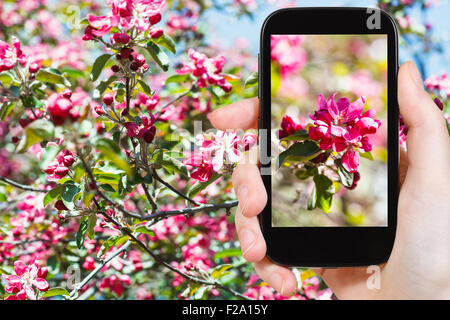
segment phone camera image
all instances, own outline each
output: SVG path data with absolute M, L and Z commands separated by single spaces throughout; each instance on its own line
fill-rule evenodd
M 271 183 L 272 227 L 388 227 L 388 83 L 388 38 L 386 34 L 271 34 L 270 39 L 270 65 L 271 147 Z

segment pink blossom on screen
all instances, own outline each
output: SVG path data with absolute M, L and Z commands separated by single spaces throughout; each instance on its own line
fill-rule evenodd
M 301 46 L 302 43 L 305 37 L 300 35 L 271 35 L 271 59 L 279 64 L 281 68 L 281 74 L 283 78 L 288 75 L 299 71 L 305 66 L 307 59 L 307 55 L 305 51 Z

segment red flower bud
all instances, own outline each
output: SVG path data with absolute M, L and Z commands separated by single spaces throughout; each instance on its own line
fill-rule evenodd
M 126 33 L 115 33 L 113 36 L 113 38 L 114 42 L 122 44 L 127 44 L 129 42 L 130 38 L 130 36 Z
M 120 54 L 121 58 L 126 59 L 128 59 L 131 54 L 132 54 L 133 50 L 132 48 L 129 48 L 125 47 L 127 48 L 122 48 L 120 52 Z
M 156 128 L 153 126 L 148 130 L 146 130 L 143 137 L 144 139 L 147 143 L 151 143 L 153 140 L 155 136 L 156 132 Z
M 139 54 L 134 57 L 135 62 L 139 65 L 139 67 L 143 66 L 145 63 L 145 59 L 144 55 L 140 54 Z
M 16 136 L 13 136 L 11 140 L 12 140 L 12 143 L 16 144 L 19 140 L 20 139 Z
M 34 62 L 33 62 L 31 63 L 30 63 L 29 67 L 29 71 L 30 73 L 34 73 L 38 72 L 39 68 L 40 70 L 40 65 Z
M 159 28 L 152 28 L 149 33 L 151 37 L 151 38 L 155 39 L 159 38 L 163 35 L 164 31 L 163 29 L 158 27 Z
M 54 165 L 50 165 L 43 171 L 48 174 L 53 174 L 56 169 L 59 166 L 56 164 L 52 164 Z
M 434 101 L 436 105 L 437 105 L 440 110 L 443 110 L 443 104 L 440 100 L 440 99 L 436 97 L 435 99 L 434 97 Z
M 69 209 L 64 205 L 64 204 L 62 200 L 58 200 L 55 204 L 55 208 L 60 211 L 67 210 Z
M 161 17 L 162 18 L 160 13 L 155 13 L 149 16 L 149 20 L 152 25 L 156 24 L 161 21 Z
M 136 62 L 132 62 L 130 66 L 130 69 L 133 71 L 137 71 L 139 68 L 140 67 L 138 63 Z
M 70 99 L 72 95 L 72 91 L 70 89 L 66 89 L 62 91 L 61 95 L 65 98 Z
M 108 93 L 103 96 L 102 101 L 107 105 L 111 105 L 113 103 L 114 99 L 113 95 L 109 93 Z
M 48 269 L 46 267 L 42 267 L 41 269 L 40 267 L 37 274 L 39 278 L 41 278 L 45 279 L 47 277 L 48 273 Z
M 117 65 L 113 65 L 111 68 L 112 71 L 116 73 L 120 71 L 120 67 Z
M 142 71 L 145 72 L 149 70 L 149 66 L 146 62 L 142 67 Z
M 68 167 L 70 167 L 75 161 L 74 157 L 71 155 L 67 155 L 65 156 L 64 156 L 63 160 L 63 164 Z
M 106 113 L 105 112 L 102 106 L 100 105 L 95 105 L 94 110 L 98 115 L 102 115 Z
M 69 170 L 69 168 L 60 166 L 59 166 L 55 169 L 54 173 L 57 177 L 62 178 L 68 174 Z

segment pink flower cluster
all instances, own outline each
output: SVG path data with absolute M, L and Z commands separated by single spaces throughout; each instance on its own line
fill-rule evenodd
M 63 125 L 67 118 L 74 122 L 78 120 L 80 116 L 79 110 L 74 108 L 74 104 L 71 98 L 72 96 L 72 90 L 67 89 L 60 93 L 54 93 L 47 99 L 48 111 L 50 115 L 50 120 L 56 125 Z
M 16 37 L 12 37 L 12 46 L 8 45 L 9 44 L 1 40 L 0 41 L 0 72 L 7 71 L 13 69 L 17 61 L 23 68 L 27 64 L 27 56 L 22 52 L 20 41 Z
M 162 35 L 162 29 L 158 28 L 150 28 L 161 21 L 161 12 L 165 4 L 165 0 L 108 0 L 107 3 L 111 5 L 112 11 L 110 15 L 104 16 L 87 15 L 89 25 L 86 29 L 82 40 L 90 40 L 94 37 L 101 37 L 109 33 L 112 27 L 121 27 L 123 31 L 131 30 L 134 26 L 137 30 L 144 31 L 150 31 L 151 37 L 156 38 Z M 114 42 L 125 44 L 131 39 L 127 33 L 115 33 L 113 37 Z
M 233 86 L 227 81 L 222 73 L 222 70 L 227 59 L 223 55 L 213 58 L 208 58 L 205 54 L 198 52 L 191 48 L 188 51 L 188 55 L 190 59 L 190 62 L 184 63 L 182 67 L 176 71 L 179 75 L 192 74 L 196 79 L 196 85 L 201 88 L 207 87 L 209 85 L 216 85 L 223 89 L 226 92 L 230 92 Z
M 444 73 L 440 75 L 435 75 L 431 76 L 424 81 L 425 87 L 429 90 L 435 90 L 439 92 L 442 92 L 442 95 L 444 95 L 448 98 L 450 98 L 450 79 L 446 73 Z
M 147 143 L 151 143 L 154 138 L 156 133 L 156 129 L 154 125 L 153 125 L 155 121 L 155 117 L 151 114 L 149 114 L 149 117 L 145 116 L 140 117 L 140 124 L 136 124 L 135 122 L 127 122 L 123 124 L 127 130 L 127 135 L 130 137 L 135 137 L 144 139 Z
M 250 133 L 245 134 L 241 139 L 235 132 L 226 132 L 218 130 L 215 134 L 201 134 L 196 137 L 196 143 L 199 147 L 199 151 L 192 153 L 188 160 L 185 163 L 190 166 L 197 168 L 194 172 L 191 173 L 191 177 L 202 182 L 209 180 L 214 172 L 218 173 L 226 166 L 231 166 L 238 163 L 242 156 L 244 151 L 246 151 L 257 142 L 257 135 Z
M 14 270 L 17 275 L 2 275 L 2 278 L 7 282 L 7 286 L 5 287 L 5 291 L 10 294 L 5 300 L 26 300 L 27 298 L 31 300 L 36 300 L 37 297 L 35 288 L 41 291 L 47 291 L 49 288 L 49 284 L 45 279 L 48 273 L 47 268 L 42 268 L 36 263 L 27 266 L 21 261 L 19 260 L 14 263 Z
M 70 168 L 75 161 L 75 154 L 68 150 L 62 150 L 57 156 L 55 160 L 45 169 L 45 173 L 50 174 L 46 178 L 51 181 L 60 179 L 64 177 L 68 174 Z
M 123 295 L 124 290 L 124 286 L 130 286 L 131 284 L 131 277 L 128 275 L 123 275 L 124 274 L 117 276 L 118 275 L 113 275 L 105 278 L 100 282 L 99 289 L 102 293 L 103 292 L 108 289 L 119 297 Z
M 365 98 L 361 97 L 351 104 L 349 99 L 344 97 L 335 102 L 335 93 L 330 96 L 327 102 L 321 93 L 317 98 L 317 102 L 318 110 L 310 117 L 314 121 L 314 125 L 309 127 L 309 137 L 315 141 L 320 141 L 320 149 L 325 150 L 331 149 L 335 152 L 344 152 L 341 160 L 343 166 L 347 171 L 352 173 L 357 171 L 359 164 L 359 152 L 370 152 L 373 146 L 368 135 L 375 134 L 381 125 L 380 121 L 374 118 L 375 114 L 375 110 L 368 110 L 363 113 L 363 109 L 365 104 Z
M 279 64 L 281 68 L 281 74 L 283 78 L 288 75 L 299 71 L 305 66 L 307 59 L 307 55 L 305 51 L 301 46 L 302 43 L 305 37 L 300 35 L 271 35 L 271 59 Z

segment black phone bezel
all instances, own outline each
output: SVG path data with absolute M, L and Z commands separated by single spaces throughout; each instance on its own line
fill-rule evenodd
M 271 208 L 271 175 L 261 175 L 268 194 L 268 202 L 260 217 L 261 228 L 267 245 L 267 257 L 276 263 L 287 266 L 318 267 L 346 267 L 379 264 L 387 261 L 393 246 L 397 222 L 398 180 L 398 161 L 399 157 L 398 128 L 397 78 L 398 64 L 398 39 L 397 30 L 394 20 L 384 11 L 370 8 L 330 7 L 311 7 L 307 8 L 290 8 L 278 10 L 267 17 L 261 29 L 259 64 L 259 84 L 258 93 L 260 100 L 260 108 L 259 129 L 267 129 L 269 133 L 271 128 L 270 38 L 270 34 L 387 34 L 388 48 L 388 66 L 387 71 L 388 101 L 388 227 L 272 227 Z M 270 140 L 270 135 L 259 134 L 261 169 L 270 167 L 270 162 L 264 164 L 268 151 L 270 159 L 270 141 L 265 141 L 265 136 Z M 374 10 L 380 11 L 380 29 L 369 29 L 366 23 L 370 13 L 374 14 Z

